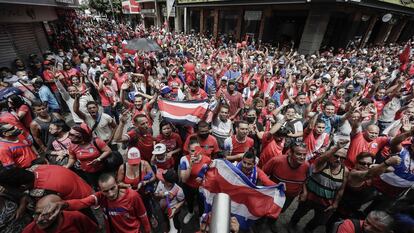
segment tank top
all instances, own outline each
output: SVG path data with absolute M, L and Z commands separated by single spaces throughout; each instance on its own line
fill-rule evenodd
M 132 188 L 132 189 L 136 190 L 138 186 L 139 182 L 141 182 L 144 178 L 146 174 L 145 173 L 142 168 L 142 163 L 140 163 L 139 171 L 140 175 L 136 178 L 129 178 L 127 175 L 126 168 L 127 164 L 125 163 L 123 167 L 124 169 L 124 177 L 123 182 L 126 184 L 130 184 Z
M 338 191 L 342 185 L 344 179 L 344 175 L 345 171 L 343 164 L 340 170 L 337 174 L 332 174 L 328 164 L 322 171 L 317 173 L 313 173 L 308 180 L 306 186 L 308 190 L 308 195 L 307 199 L 319 204 L 326 206 L 328 206 L 332 204 Z
M 339 207 L 340 212 L 344 214 L 349 215 L 357 211 L 361 206 L 361 205 L 365 203 L 372 198 L 375 193 L 374 192 L 374 187 L 369 183 L 371 182 L 364 181 L 360 186 L 356 187 L 352 187 L 347 184 L 345 187 L 344 193 L 340 202 Z
M 53 143 L 54 137 L 50 134 L 49 133 L 49 127 L 51 123 L 52 122 L 57 119 L 53 114 L 50 114 L 51 118 L 49 122 L 45 122 L 39 119 L 39 117 L 36 117 L 34 120 L 39 124 L 40 128 L 40 137 L 44 145 L 49 149 L 51 149 L 52 141 Z

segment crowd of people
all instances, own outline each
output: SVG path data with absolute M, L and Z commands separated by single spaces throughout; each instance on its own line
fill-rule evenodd
M 125 25 L 85 20 L 78 25 L 78 43 L 72 48 L 60 48 L 41 57 L 31 54 L 29 62 L 17 58 L 11 66 L 1 68 L 0 93 L 1 104 L 0 125 L 0 232 L 94 232 L 105 229 L 110 232 L 180 232 L 191 220 L 199 224 L 199 232 L 206 232 L 209 218 L 204 212 L 204 202 L 198 193 L 204 175 L 213 159 L 225 159 L 234 163 L 252 184 L 266 186 L 285 183 L 285 201 L 281 216 L 296 199 L 299 203 L 287 227 L 290 232 L 300 232 L 299 221 L 312 209 L 315 214 L 303 228 L 303 232 L 312 232 L 319 226 L 325 226 L 326 232 L 405 233 L 414 232 L 414 137 L 414 61 L 410 56 L 410 44 L 361 48 L 327 49 L 311 55 L 301 55 L 289 46 L 274 47 L 253 41 L 235 42 L 225 38 L 211 38 L 193 33 L 187 35 L 156 28 L 144 29 L 141 25 L 134 29 Z M 158 102 L 161 98 L 175 101 L 204 100 L 209 102 L 209 109 L 196 126 L 174 124 L 165 120 L 159 113 Z M 150 38 L 160 44 L 161 50 L 152 52 L 132 51 L 125 49 L 126 40 L 138 37 Z M 256 232 L 256 226 L 241 230 L 236 219 L 231 219 L 231 232 Z M 262 218 L 256 224 L 265 222 L 276 233 L 277 219 Z M 99 213 L 104 216 L 105 227 L 100 224 Z

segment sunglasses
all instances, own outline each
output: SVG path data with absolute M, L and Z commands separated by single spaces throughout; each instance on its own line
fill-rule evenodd
M 368 162 L 358 161 L 358 165 L 359 164 L 363 166 L 368 167 L 372 165 L 372 163 Z

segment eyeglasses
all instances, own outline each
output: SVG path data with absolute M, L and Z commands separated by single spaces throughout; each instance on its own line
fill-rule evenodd
M 359 164 L 363 166 L 368 167 L 372 165 L 372 163 L 368 162 L 358 161 L 358 165 Z

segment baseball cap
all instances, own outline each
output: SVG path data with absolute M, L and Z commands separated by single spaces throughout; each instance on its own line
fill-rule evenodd
M 163 143 L 159 143 L 155 145 L 152 154 L 157 155 L 162 154 L 166 152 L 166 147 Z
M 127 155 L 128 163 L 132 165 L 136 165 L 140 163 L 141 161 L 140 151 L 135 147 L 131 147 L 128 151 Z
M 231 84 L 235 85 L 234 84 L 236 83 L 234 79 L 232 79 L 228 81 L 229 86 Z
M 178 176 L 176 172 L 172 169 L 165 170 L 161 169 L 158 169 L 156 174 L 156 178 L 161 181 L 163 182 L 176 183 L 178 180 Z
M 228 81 L 228 77 L 226 76 L 222 76 L 221 79 L 221 81 Z
M 32 85 L 33 84 L 42 84 L 43 82 L 42 78 L 38 76 L 34 78 L 31 80 Z

